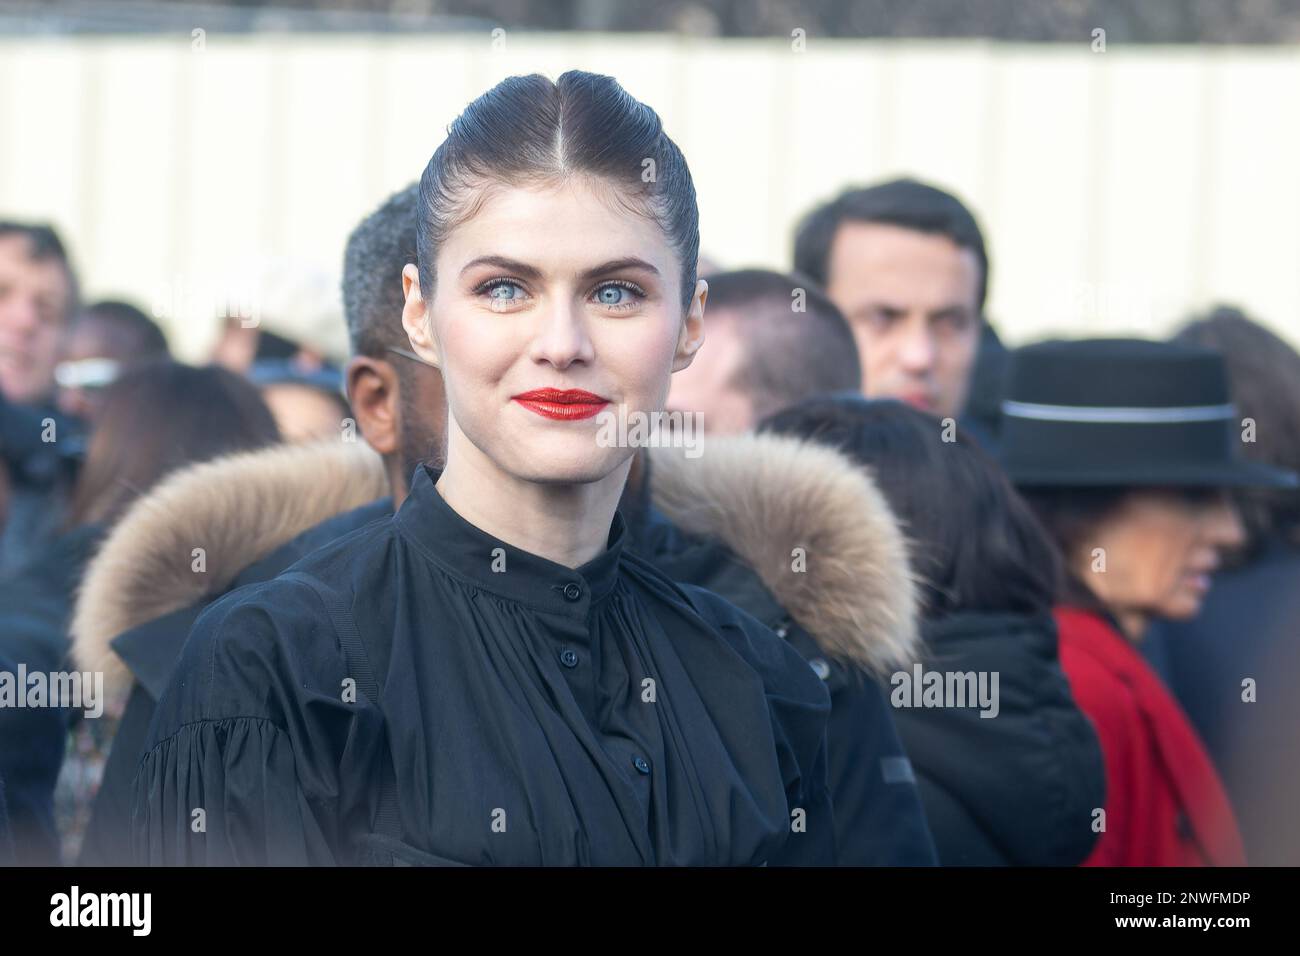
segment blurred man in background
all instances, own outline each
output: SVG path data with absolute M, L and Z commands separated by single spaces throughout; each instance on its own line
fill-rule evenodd
M 54 370 L 57 406 L 63 413 L 90 423 L 95 421 L 102 406 L 105 389 L 130 368 L 152 360 L 168 358 L 170 354 L 165 334 L 155 322 L 136 307 L 126 302 L 106 300 L 87 307 L 75 319 L 63 340 L 59 361 Z
M 713 274 L 708 280 L 707 327 L 708 348 L 700 350 L 690 366 L 672 375 L 667 411 L 702 412 L 702 425 L 711 436 L 749 431 L 757 420 L 819 392 L 858 389 L 861 372 L 853 334 L 839 310 L 811 281 L 770 271 L 754 269 Z
M 54 371 L 64 333 L 78 301 L 78 284 L 67 253 L 56 232 L 47 226 L 0 221 L 0 457 L 0 571 L 24 563 L 31 549 L 50 538 L 61 517 L 64 500 L 73 479 L 78 448 L 75 422 L 62 421 L 53 406 Z
M 50 400 L 61 336 L 76 308 L 77 284 L 67 253 L 57 234 L 47 226 L 0 222 L 0 392 L 6 401 L 17 404 L 39 405 Z
M 965 407 L 980 338 L 989 268 L 983 236 L 973 214 L 954 196 L 909 178 L 849 191 L 807 214 L 797 229 L 794 248 L 794 269 L 816 280 L 846 316 L 854 334 L 862 360 L 862 393 L 868 397 L 894 397 L 939 417 L 958 417 Z

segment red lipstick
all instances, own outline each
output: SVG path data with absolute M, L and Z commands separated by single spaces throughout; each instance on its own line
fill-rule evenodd
M 606 399 L 581 389 L 560 390 L 549 388 L 543 388 L 530 391 L 513 396 L 513 400 L 532 411 L 547 418 L 562 420 L 575 420 L 593 417 L 610 402 Z

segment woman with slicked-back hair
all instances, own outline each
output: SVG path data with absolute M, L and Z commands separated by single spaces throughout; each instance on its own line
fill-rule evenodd
M 706 283 L 697 279 L 698 213 L 688 165 L 654 113 L 608 77 L 574 71 L 553 82 L 538 75 L 508 78 L 468 106 L 430 160 L 421 180 L 416 264 L 406 266 L 404 322 L 414 356 L 441 369 L 447 397 L 446 459 L 419 467 L 400 510 L 314 553 L 279 578 L 234 592 L 200 617 L 158 712 L 136 780 L 133 828 L 139 862 L 158 864 L 778 865 L 835 863 L 825 764 L 826 690 L 798 653 L 758 622 L 708 591 L 675 584 L 625 548 L 627 529 L 617 507 L 636 449 L 608 441 L 607 415 L 648 417 L 663 409 L 671 373 L 688 366 L 702 341 Z

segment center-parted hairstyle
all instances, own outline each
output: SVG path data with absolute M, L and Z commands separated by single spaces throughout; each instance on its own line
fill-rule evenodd
M 664 132 L 656 111 L 632 97 L 612 77 L 571 70 L 554 82 L 539 74 L 507 78 L 472 102 L 448 128 L 448 136 L 431 157 L 420 182 L 420 204 L 417 225 L 417 259 L 422 296 L 427 300 L 433 295 L 437 250 L 454 227 L 472 216 L 497 185 L 518 186 L 559 183 L 577 174 L 596 177 L 613 187 L 613 195 L 631 209 L 655 219 L 681 260 L 682 309 L 687 310 L 694 292 L 699 243 L 698 212 L 695 189 L 683 154 Z

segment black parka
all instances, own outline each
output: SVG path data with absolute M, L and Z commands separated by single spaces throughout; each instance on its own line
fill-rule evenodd
M 915 768 L 920 792 L 942 865 L 1072 866 L 1081 863 L 1098 838 L 1092 829 L 1094 809 L 1105 806 L 1105 774 L 1099 743 L 1091 723 L 1076 705 L 1058 659 L 1056 630 L 1050 614 L 1031 616 L 1012 614 L 965 614 L 926 624 L 922 631 L 927 652 L 919 661 L 923 672 L 998 675 L 996 717 L 982 717 L 980 706 L 917 706 L 919 696 L 904 684 L 904 676 L 891 683 L 890 697 L 899 733 Z M 906 668 L 899 672 L 912 682 L 916 670 Z

